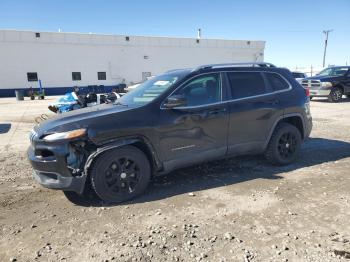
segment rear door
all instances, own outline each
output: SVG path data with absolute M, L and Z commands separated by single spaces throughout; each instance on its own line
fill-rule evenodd
M 274 91 L 266 76 L 263 72 L 255 71 L 232 71 L 227 73 L 227 80 L 231 94 L 231 99 L 229 103 L 229 120 L 228 143 L 228 152 L 231 154 L 237 154 L 262 151 L 263 150 L 270 131 L 277 118 L 283 115 L 283 110 L 281 107 L 278 92 Z

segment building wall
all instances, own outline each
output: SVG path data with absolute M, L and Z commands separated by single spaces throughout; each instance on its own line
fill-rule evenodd
M 64 88 L 76 86 L 99 85 L 114 86 L 122 82 L 128 84 L 142 81 L 142 72 L 150 72 L 153 76 L 171 69 L 193 67 L 203 64 L 215 63 L 255 61 L 263 61 L 265 43 L 261 41 L 249 41 L 202 39 L 197 43 L 196 39 L 188 38 L 153 37 L 129 36 L 129 41 L 125 40 L 127 36 L 67 33 L 40 32 L 40 37 L 36 37 L 36 32 L 28 31 L 0 30 L 0 97 L 2 89 L 16 89 L 32 87 L 38 87 L 38 82 L 27 82 L 27 72 L 37 72 L 44 88 Z M 81 81 L 72 81 L 72 72 L 81 72 Z M 101 71 L 107 74 L 107 80 L 97 80 L 97 74 Z

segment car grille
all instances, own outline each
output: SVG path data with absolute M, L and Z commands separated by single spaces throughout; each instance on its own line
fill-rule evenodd
M 302 84 L 303 87 L 311 89 L 319 89 L 321 86 L 321 81 L 319 80 L 302 80 L 301 84 Z

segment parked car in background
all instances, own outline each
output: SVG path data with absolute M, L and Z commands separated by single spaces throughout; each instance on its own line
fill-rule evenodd
M 168 173 L 173 170 L 203 162 L 232 156 L 263 153 L 268 161 L 276 165 L 288 165 L 296 160 L 303 140 L 309 136 L 312 126 L 312 118 L 310 114 L 308 91 L 295 81 L 288 69 L 274 67 L 264 63 L 251 63 L 249 64 L 228 64 L 204 65 L 192 70 L 188 69 L 170 71 L 146 81 L 111 104 L 99 105 L 61 114 L 41 123 L 33 129 L 30 136 L 31 144 L 28 150 L 28 157 L 34 170 L 34 178 L 45 187 L 63 190 L 69 199 L 74 199 L 90 186 L 101 199 L 110 202 L 120 202 L 128 200 L 142 193 L 146 188 L 152 176 Z
M 90 93 L 86 95 L 77 95 L 76 92 L 66 93 L 64 96 L 59 97 L 59 99 L 48 106 L 49 110 L 55 113 L 63 113 L 83 108 L 88 107 L 94 106 L 105 103 L 111 103 L 121 97 L 120 93 L 112 92 L 106 94 L 102 94 Z
M 300 72 L 292 72 L 293 77 L 294 77 L 300 84 L 302 80 L 308 76 L 304 73 Z
M 310 100 L 314 97 L 328 97 L 329 102 L 339 102 L 342 98 L 343 95 L 350 96 L 350 66 L 338 66 L 334 67 L 330 67 L 323 70 L 318 74 L 316 76 L 305 78 L 301 83 L 303 86 L 310 89 Z

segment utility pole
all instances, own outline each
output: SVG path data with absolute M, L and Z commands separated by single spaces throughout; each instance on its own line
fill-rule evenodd
M 327 50 L 328 38 L 329 33 L 333 31 L 334 30 L 324 30 L 323 32 L 325 35 L 325 41 L 324 48 L 323 63 L 323 67 L 325 67 L 326 51 Z

